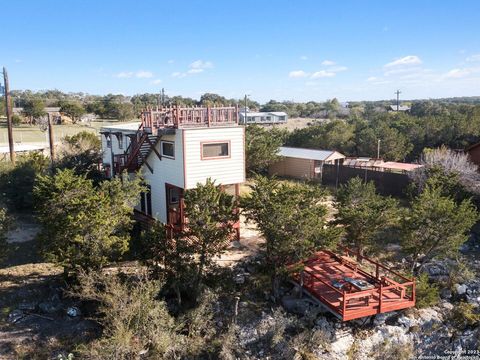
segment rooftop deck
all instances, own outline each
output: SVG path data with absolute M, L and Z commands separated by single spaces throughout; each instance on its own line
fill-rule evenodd
M 353 257 L 354 253 L 348 249 L 344 249 L 344 255 L 339 255 L 327 250 L 319 251 L 311 258 L 303 262 L 304 269 L 295 275 L 295 281 L 301 285 L 306 292 L 321 303 L 332 313 L 344 322 L 350 320 L 415 306 L 415 282 L 366 257 L 362 257 L 362 262 L 375 270 L 375 274 L 364 271 Z
M 185 128 L 231 126 L 238 125 L 238 107 L 189 107 L 169 106 L 153 109 L 147 109 L 141 112 L 142 127 L 147 131 L 154 133 L 157 129 L 164 128 Z

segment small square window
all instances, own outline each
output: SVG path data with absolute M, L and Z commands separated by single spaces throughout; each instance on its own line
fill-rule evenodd
M 174 158 L 175 154 L 174 143 L 172 142 L 162 141 L 161 144 L 161 152 L 162 156 L 164 156 L 168 158 Z
M 120 133 L 117 135 L 118 141 L 118 145 L 119 149 L 123 149 L 123 135 L 124 134 Z

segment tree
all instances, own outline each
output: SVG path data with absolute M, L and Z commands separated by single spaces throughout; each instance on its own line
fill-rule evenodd
M 36 99 L 32 99 L 26 101 L 23 107 L 23 115 L 29 118 L 30 120 L 30 125 L 34 124 L 35 122 L 41 118 L 46 115 L 45 109 L 45 105 L 43 101 L 44 100 Z
M 385 230 L 397 224 L 400 220 L 400 214 L 398 210 L 399 204 L 395 199 L 377 194 L 373 181 L 366 183 L 357 177 L 350 180 L 347 184 L 340 187 L 337 197 L 337 204 L 338 212 L 336 218 L 336 223 L 343 225 L 346 232 L 346 242 L 354 245 L 359 256 L 362 256 L 365 250 L 371 250 L 379 247 L 376 241 L 379 235 Z
M 211 179 L 207 179 L 206 184 L 198 184 L 196 188 L 185 191 L 185 215 L 188 220 L 188 225 L 182 235 L 189 240 L 193 247 L 191 251 L 198 255 L 198 261 L 195 265 L 195 273 L 193 279 L 193 295 L 195 299 L 198 297 L 200 288 L 206 271 L 212 267 L 214 257 L 221 254 L 229 246 L 229 241 L 235 232 L 233 226 L 239 219 L 239 215 L 235 208 L 235 202 L 233 197 L 220 189 Z
M 275 128 L 268 130 L 263 127 L 256 125 L 250 125 L 246 127 L 246 162 L 247 172 L 251 174 L 255 173 L 262 174 L 268 171 L 268 166 L 280 158 L 278 154 L 279 148 L 283 143 L 286 136 L 286 132 Z
M 329 118 L 334 118 L 339 111 L 340 109 L 340 104 L 336 98 L 333 99 L 328 101 L 327 100 L 324 104 L 324 108 Z
M 7 232 L 10 226 L 11 221 L 5 209 L 4 208 L 0 208 L 0 264 L 4 260 L 7 254 L 8 249 L 7 238 Z
M 448 195 L 459 197 L 461 191 L 460 187 L 473 194 L 480 194 L 480 175 L 478 172 L 478 167 L 470 161 L 468 154 L 458 152 L 451 150 L 444 146 L 434 149 L 425 149 L 420 160 L 422 167 L 410 173 L 409 176 L 414 182 L 418 192 L 421 192 L 431 178 L 441 179 L 437 184 L 443 186 Z
M 327 207 L 322 203 L 325 199 L 326 194 L 323 189 L 317 186 L 299 183 L 293 184 L 282 182 L 264 177 L 258 176 L 251 188 L 251 193 L 241 200 L 247 219 L 254 221 L 265 238 L 266 242 L 264 249 L 265 255 L 265 268 L 271 278 L 273 295 L 278 300 L 280 280 L 288 274 L 288 266 L 306 258 L 321 247 L 329 247 L 334 245 L 339 238 L 341 229 L 329 226 L 327 220 Z
M 416 197 L 407 216 L 404 219 L 402 223 L 402 237 L 404 249 L 413 256 L 412 268 L 412 272 L 418 273 L 424 264 L 436 257 L 443 257 L 457 253 L 459 248 L 468 238 L 468 233 L 471 228 L 479 218 L 479 216 L 470 200 L 464 200 L 458 205 L 453 198 L 442 195 L 442 189 L 436 186 L 427 185 L 421 194 Z
M 68 116 L 72 119 L 72 123 L 76 123 L 86 112 L 86 111 L 82 104 L 76 102 L 64 101 L 60 103 L 60 112 Z
M 86 174 L 88 178 L 97 181 L 103 178 L 103 176 L 98 167 L 98 164 L 102 161 L 101 141 L 95 133 L 87 131 L 83 131 L 71 136 L 67 136 L 62 139 L 62 144 L 58 153 L 58 158 L 55 164 L 56 167 L 62 169 L 73 169 L 77 175 Z
M 0 191 L 3 195 L 3 199 L 5 203 L 11 211 L 31 211 L 33 206 L 33 196 L 32 196 L 35 179 L 39 175 L 45 174 L 48 170 L 50 162 L 49 158 L 39 153 L 30 153 L 19 158 L 15 166 L 7 169 L 0 175 Z
M 47 175 L 38 177 L 34 190 L 34 195 L 37 202 L 38 218 L 43 227 L 40 237 L 43 252 L 47 259 L 64 267 L 65 273 L 75 272 L 81 269 L 88 271 L 99 269 L 110 261 L 117 259 L 128 249 L 129 234 L 132 224 L 131 214 L 140 194 L 143 189 L 140 176 L 131 181 L 126 177 L 103 182 L 97 187 L 83 175 L 75 175 L 71 169 L 57 171 L 53 176 Z

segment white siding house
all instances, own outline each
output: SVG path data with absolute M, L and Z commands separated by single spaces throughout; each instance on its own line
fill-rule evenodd
M 245 111 L 241 111 L 239 114 L 240 118 L 240 122 L 243 124 L 279 124 L 288 122 L 288 117 L 287 113 L 283 112 L 251 112 L 247 111 L 245 117 Z
M 153 123 L 145 117 L 141 123 L 102 127 L 103 164 L 109 176 L 113 176 L 122 171 L 133 173 L 140 170 L 149 189 L 148 194 L 143 194 L 136 212 L 174 226 L 183 225 L 183 194 L 185 190 L 195 188 L 198 183 L 205 183 L 209 177 L 219 185 L 234 185 L 237 192 L 239 184 L 245 182 L 245 128 L 237 124 L 237 115 L 234 122 L 231 114 L 224 115 L 218 108 L 218 114 L 214 112 L 204 121 L 202 116 L 179 117 L 173 125 L 160 123 Z M 161 121 L 171 121 L 169 117 L 164 116 Z M 197 107 L 183 111 L 199 111 Z M 155 117 L 156 113 L 151 112 L 151 118 Z

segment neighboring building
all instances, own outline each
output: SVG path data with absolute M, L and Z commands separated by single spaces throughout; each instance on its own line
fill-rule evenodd
M 240 123 L 245 124 L 273 124 L 286 123 L 288 119 L 287 113 L 283 112 L 253 112 L 247 111 L 245 117 L 245 111 L 240 110 L 239 117 L 240 115 Z M 246 118 L 246 123 L 245 121 Z
M 469 155 L 471 161 L 477 165 L 480 166 L 480 143 L 476 143 L 478 144 L 474 144 L 467 148 L 466 151 Z
M 50 117 L 51 121 L 55 124 L 60 124 L 62 121 L 62 116 L 60 112 L 60 107 L 46 107 L 45 106 L 44 111 L 50 115 Z M 13 114 L 20 115 L 18 116 L 23 116 L 23 108 L 21 107 L 17 107 L 13 108 Z
M 322 175 L 322 169 L 324 164 L 340 164 L 345 157 L 344 155 L 336 151 L 326 150 L 320 150 L 299 148 L 287 147 L 280 147 L 279 154 L 282 158 L 269 167 L 269 173 L 272 175 L 284 176 L 299 179 L 321 179 Z
M 131 173 L 140 171 L 143 175 L 149 191 L 141 196 L 136 212 L 141 217 L 148 219 L 154 218 L 177 229 L 185 225 L 183 194 L 185 190 L 195 188 L 198 183 L 205 183 L 208 177 L 238 195 L 239 191 L 239 184 L 245 182 L 245 128 L 238 125 L 238 113 L 236 107 L 214 108 L 191 108 L 169 107 L 164 109 L 143 111 L 140 123 L 102 127 L 103 166 L 109 178 L 124 171 Z
M 399 105 L 397 111 L 397 105 L 389 105 L 388 111 L 393 112 L 399 111 L 400 112 L 409 112 L 411 108 L 410 106 L 403 105 Z
M 392 162 L 385 162 L 381 159 L 373 158 L 361 157 L 356 158 L 345 158 L 342 165 L 348 167 L 380 171 L 388 172 L 407 173 L 423 166 L 424 165 L 410 163 Z

